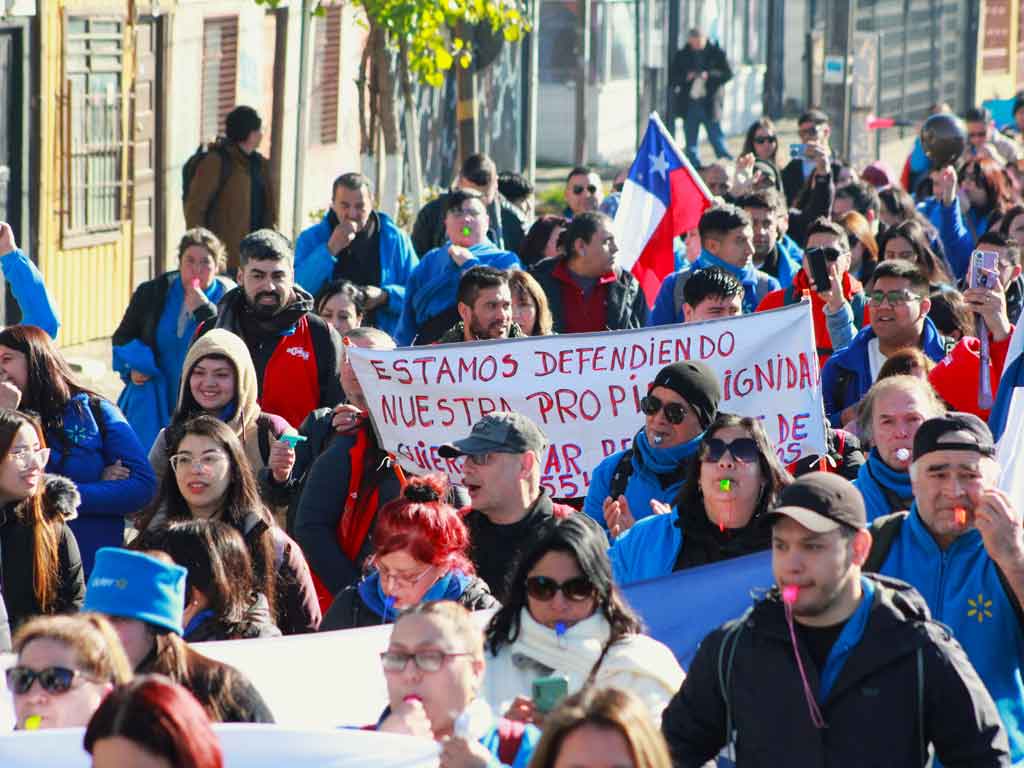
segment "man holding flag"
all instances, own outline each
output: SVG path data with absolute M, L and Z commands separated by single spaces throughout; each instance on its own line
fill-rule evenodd
M 621 199 L 615 218 L 615 229 L 620 250 L 619 264 L 638 279 L 649 304 L 653 303 L 664 278 L 676 270 L 673 242 L 675 237 L 696 227 L 703 213 L 712 203 L 712 194 L 672 139 L 656 113 L 651 114 L 646 132 L 623 187 Z

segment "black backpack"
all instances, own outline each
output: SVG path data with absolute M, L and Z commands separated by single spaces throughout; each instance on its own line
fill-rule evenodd
M 220 155 L 221 165 L 220 176 L 218 184 L 207 208 L 207 221 L 203 224 L 208 224 L 209 212 L 213 210 L 219 197 L 225 186 L 231 171 L 230 160 L 228 156 L 226 139 L 218 138 L 215 142 L 201 143 L 192 155 L 187 159 L 182 168 L 182 203 L 185 204 L 188 197 L 191 185 L 199 165 L 212 151 Z

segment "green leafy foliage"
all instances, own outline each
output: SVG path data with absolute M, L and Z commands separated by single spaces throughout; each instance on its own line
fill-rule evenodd
M 389 43 L 396 46 L 403 40 L 407 43 L 409 72 L 422 83 L 437 87 L 442 86 L 446 73 L 456 66 L 468 69 L 472 62 L 473 52 L 471 41 L 461 38 L 458 33 L 461 28 L 487 25 L 493 33 L 500 33 L 508 43 L 518 42 L 529 29 L 524 7 L 519 0 L 354 0 L 355 5 L 364 9 L 371 21 L 386 30 Z M 312 15 L 323 15 L 327 10 L 322 0 L 316 0 Z M 275 9 L 282 0 L 254 0 L 256 4 Z

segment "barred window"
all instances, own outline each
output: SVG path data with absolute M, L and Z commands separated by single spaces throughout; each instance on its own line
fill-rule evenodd
M 124 181 L 123 153 L 125 148 L 122 126 L 122 75 L 124 40 L 124 21 L 117 19 L 68 16 L 64 43 L 66 77 L 64 143 L 64 235 L 87 235 L 118 230 L 122 221 L 121 198 Z

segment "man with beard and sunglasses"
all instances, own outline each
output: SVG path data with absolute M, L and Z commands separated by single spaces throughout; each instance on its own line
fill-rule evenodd
M 471 501 L 470 506 L 459 511 L 470 534 L 470 556 L 479 576 L 487 583 L 493 595 L 503 604 L 507 599 L 509 588 L 508 581 L 520 556 L 531 549 L 545 534 L 551 521 L 574 513 L 574 508 L 554 502 L 540 485 L 542 465 L 546 459 L 548 444 L 546 437 L 537 425 L 524 415 L 511 412 L 495 412 L 484 417 L 474 424 L 468 437 L 440 447 L 439 454 L 446 458 L 466 457 L 463 465 L 464 483 Z
M 667 365 L 659 371 L 641 405 L 645 420 L 644 427 L 637 432 L 628 448 L 608 456 L 592 471 L 590 484 L 582 510 L 613 534 L 617 535 L 630 528 L 634 522 L 662 510 L 661 504 L 671 504 L 679 492 L 689 460 L 698 450 L 706 430 L 716 417 L 721 393 L 716 374 L 705 363 L 689 360 Z
M 862 498 L 849 482 L 833 474 L 811 473 L 788 485 L 770 517 L 774 587 L 742 616 L 711 632 L 701 643 L 680 689 L 663 713 L 662 728 L 676 768 L 704 766 L 725 748 L 734 766 L 925 766 L 932 753 L 947 767 L 1009 766 L 1007 739 L 995 704 L 961 647 L 942 624 L 932 620 L 922 596 L 907 583 L 862 571 L 872 545 Z
M 249 350 L 256 368 L 260 405 L 263 410 L 280 415 L 297 428 L 311 411 L 319 407 L 332 407 L 343 401 L 344 397 L 337 375 L 341 344 L 337 331 L 314 312 L 313 296 L 294 284 L 292 248 L 287 239 L 275 230 L 262 229 L 247 235 L 239 245 L 240 266 L 238 287 L 224 295 L 220 302 L 218 315 L 200 325 L 196 332 L 197 337 L 216 327 L 225 328 L 242 338 Z
M 457 298 L 457 310 L 461 320 L 438 339 L 438 343 L 451 343 L 525 337 L 524 333 L 512 319 L 512 308 L 511 291 L 507 271 L 488 266 L 478 266 L 468 270 L 460 279 Z

